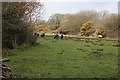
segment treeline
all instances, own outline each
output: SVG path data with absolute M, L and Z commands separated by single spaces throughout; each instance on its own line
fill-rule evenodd
M 34 25 L 35 21 L 37 21 L 40 17 L 41 14 L 40 13 L 42 9 L 43 5 L 41 3 L 35 2 L 2 2 L 2 49 L 12 49 L 26 47 L 34 45 L 36 45 L 36 37 L 37 36 L 33 35 L 33 31 L 32 26 Z
M 118 14 L 110 13 L 106 11 L 102 11 L 98 12 L 96 11 L 91 10 L 87 11 L 80 11 L 79 13 L 73 14 L 63 14 L 57 13 L 52 15 L 46 24 L 47 24 L 47 25 L 50 29 L 55 30 L 59 32 L 66 30 L 67 30 L 69 34 L 78 34 L 80 33 L 80 29 L 84 23 L 91 21 L 93 22 L 92 27 L 92 28 L 96 30 L 99 29 L 103 29 L 106 33 L 106 37 L 114 38 L 118 37 L 118 33 L 120 30 L 118 28 Z

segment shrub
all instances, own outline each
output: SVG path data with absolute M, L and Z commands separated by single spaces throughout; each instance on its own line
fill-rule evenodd
M 100 35 L 102 35 L 104 38 L 106 35 L 106 33 L 104 29 L 96 29 L 95 34 Z
M 94 32 L 94 28 L 93 30 L 91 27 L 93 23 L 92 21 L 87 21 L 89 22 L 85 22 L 80 29 L 81 34 L 83 35 L 87 35 L 88 36 Z

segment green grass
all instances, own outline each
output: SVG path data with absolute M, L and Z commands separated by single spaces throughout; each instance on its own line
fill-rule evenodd
M 5 57 L 10 58 L 11 61 L 7 63 L 12 69 L 12 71 L 15 77 L 24 78 L 103 78 L 118 77 L 118 47 L 112 45 L 116 45 L 118 44 L 116 40 L 97 39 L 93 39 L 87 38 L 86 39 L 82 38 L 67 38 L 63 40 L 55 40 L 51 37 L 47 37 L 43 38 L 38 38 L 39 45 L 22 50 L 18 50 L 14 51 L 13 55 L 2 56 Z

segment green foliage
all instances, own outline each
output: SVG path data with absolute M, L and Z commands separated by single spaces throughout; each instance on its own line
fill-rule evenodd
M 3 2 L 2 5 L 2 46 L 3 48 L 7 48 L 12 49 L 20 47 L 23 44 L 25 44 L 29 46 L 30 45 L 32 45 L 36 43 L 36 42 L 35 38 L 36 39 L 33 34 L 33 31 L 31 27 L 31 20 L 30 22 L 25 19 L 27 18 L 31 18 L 28 15 L 32 13 L 32 11 L 33 11 L 39 6 L 41 6 L 37 4 L 39 3 L 36 4 L 36 3 L 29 2 L 31 3 L 23 2 Z

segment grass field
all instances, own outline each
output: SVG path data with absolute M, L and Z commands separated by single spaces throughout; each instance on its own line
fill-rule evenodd
M 22 50 L 17 50 L 12 53 L 12 55 L 7 55 L 2 57 L 5 57 L 10 58 L 11 61 L 7 63 L 12 69 L 12 71 L 15 77 L 22 78 L 103 78 L 118 77 L 118 45 L 117 47 L 118 42 L 116 40 L 98 39 L 94 39 L 86 38 L 88 39 L 82 38 L 68 38 L 61 40 L 54 40 L 53 37 L 47 37 L 43 38 L 38 38 L 39 45 Z

